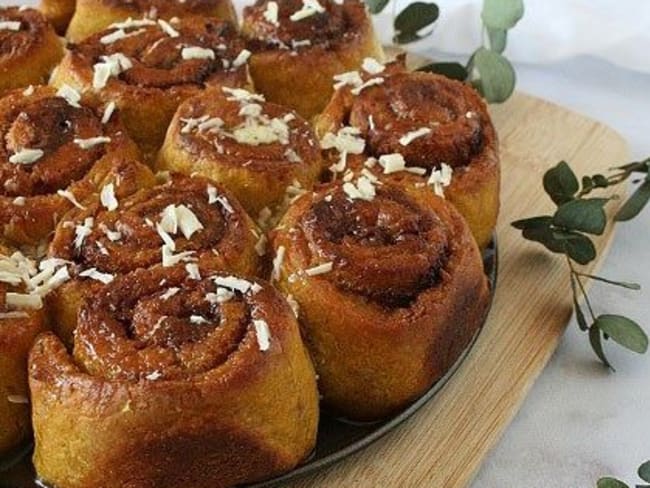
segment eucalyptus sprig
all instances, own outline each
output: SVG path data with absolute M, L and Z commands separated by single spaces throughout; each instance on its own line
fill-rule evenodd
M 635 484 L 636 488 L 650 488 L 650 461 L 645 461 L 638 469 L 637 473 L 640 479 L 644 481 L 644 484 Z M 611 477 L 605 477 L 598 480 L 597 484 L 597 488 L 630 488 L 630 486 L 623 482 L 615 478 Z
M 638 215 L 650 200 L 650 158 L 613 168 L 608 175 L 598 174 L 583 177 L 580 183 L 568 164 L 563 161 L 546 172 L 543 178 L 543 188 L 557 207 L 554 215 L 543 215 L 516 221 L 511 224 L 521 231 L 524 238 L 541 244 L 554 253 L 564 255 L 567 262 L 576 318 L 579 328 L 588 333 L 590 343 L 596 355 L 606 366 L 613 369 L 605 354 L 602 339 L 609 339 L 634 352 L 642 354 L 648 350 L 648 337 L 642 328 L 633 320 L 621 315 L 605 314 L 597 315 L 583 284 L 589 279 L 633 290 L 641 289 L 638 284 L 613 280 L 581 272 L 577 265 L 586 265 L 597 257 L 596 249 L 590 236 L 602 234 L 608 222 L 604 207 L 618 196 L 591 196 L 594 192 L 619 185 L 629 180 L 641 184 L 616 213 L 614 220 L 621 221 L 629 220 Z M 581 297 L 584 301 L 585 313 L 581 305 Z
M 516 81 L 516 74 L 511 64 L 503 55 L 507 43 L 508 31 L 514 27 L 524 15 L 524 0 L 484 0 L 481 17 L 482 21 L 483 44 L 474 51 L 465 65 L 455 62 L 438 62 L 425 65 L 420 70 L 442 74 L 451 78 L 471 83 L 489 103 L 501 103 L 508 99 L 513 93 Z M 397 44 L 406 44 L 424 39 L 433 33 L 432 27 L 441 14 L 437 3 L 417 1 L 409 4 L 403 11 L 394 14 L 394 32 L 393 41 Z M 370 12 L 374 14 L 382 13 L 391 0 L 366 0 Z M 395 9 L 396 0 L 392 0 Z
M 489 103 L 501 103 L 507 100 L 513 93 L 516 82 L 516 73 L 511 63 L 503 54 L 506 47 L 509 30 L 515 27 L 524 14 L 524 5 L 523 0 L 484 0 L 481 17 L 482 21 L 483 43 L 470 57 L 465 65 L 454 62 L 438 62 L 425 65 L 420 70 L 442 74 L 451 78 L 471 83 Z

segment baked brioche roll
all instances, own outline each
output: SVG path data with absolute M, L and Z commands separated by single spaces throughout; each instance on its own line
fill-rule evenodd
M 281 290 L 298 304 L 300 322 L 319 377 L 319 385 L 325 405 L 337 413 L 356 420 L 376 420 L 398 411 L 420 396 L 447 372 L 478 331 L 488 309 L 489 291 L 479 251 L 463 218 L 448 202 L 425 190 L 411 190 L 407 193 L 397 187 L 379 184 L 363 176 L 342 185 L 335 184 L 301 197 L 289 209 L 271 238 L 275 252 L 273 276 Z
M 177 171 L 187 174 L 198 173 L 221 183 L 233 193 L 252 216 L 259 217 L 263 225 L 269 216 L 280 214 L 288 202 L 299 193 L 311 189 L 319 177 L 322 169 L 322 162 L 318 142 L 309 123 L 292 110 L 273 103 L 266 102 L 263 96 L 238 89 L 223 88 L 207 92 L 187 101 L 180 106 L 170 126 L 157 163 L 159 169 Z
M 333 75 L 358 69 L 365 57 L 383 58 L 383 50 L 375 35 L 370 16 L 364 3 L 358 0 L 345 0 L 341 3 L 331 0 L 308 1 L 296 0 L 258 0 L 255 4 L 244 9 L 242 32 L 251 41 L 250 45 L 253 52 L 250 63 L 251 73 L 257 89 L 270 101 L 294 108 L 305 118 L 310 119 L 324 108 L 332 94 Z
M 55 331 L 67 345 L 71 346 L 78 313 L 85 299 L 94 296 L 117 277 L 140 268 L 146 268 L 159 264 L 166 266 L 184 263 L 189 274 L 198 280 L 202 273 L 223 270 L 251 276 L 259 274 L 265 239 L 241 206 L 225 189 L 207 179 L 176 174 L 160 185 L 150 185 L 121 200 L 109 198 L 112 187 L 104 187 L 104 203 L 98 200 L 88 204 L 85 210 L 78 209 L 68 214 L 57 228 L 48 252 L 48 257 L 66 260 L 71 279 L 49 295 L 47 301 Z
M 31 430 L 29 400 L 27 380 L 27 356 L 36 336 L 45 329 L 45 319 L 42 308 L 42 302 L 37 298 L 27 296 L 25 282 L 37 272 L 35 263 L 26 258 L 21 254 L 0 246 L 0 459 L 11 454 L 26 442 Z
M 339 79 L 340 85 L 327 107 L 315 122 L 316 131 L 328 153 L 332 171 L 340 176 L 350 169 L 356 173 L 365 168 L 384 181 L 400 185 L 416 186 L 429 185 L 437 194 L 445 196 L 461 213 L 467 221 L 480 247 L 484 248 L 490 241 L 498 217 L 500 177 L 497 136 L 485 103 L 476 91 L 469 85 L 430 73 L 405 71 L 401 60 L 385 66 L 369 60 L 357 74 L 349 74 Z M 348 161 L 342 152 L 358 154 Z M 368 161 L 367 156 L 377 159 Z
M 111 24 L 121 22 L 128 18 L 141 19 L 141 18 L 160 19 L 184 18 L 190 16 L 210 17 L 229 22 L 236 26 L 237 21 L 235 11 L 231 0 L 76 0 L 76 9 L 67 32 L 67 38 L 74 42 L 78 42 L 109 27 Z
M 54 27 L 59 35 L 64 35 L 75 10 L 76 0 L 40 0 L 39 9 Z
M 0 238 L 19 245 L 38 245 L 49 236 L 64 213 L 76 206 L 83 206 L 84 200 L 98 193 L 106 181 L 125 176 L 116 190 L 118 194 L 138 186 L 140 173 L 132 171 L 124 158 L 136 158 L 139 154 L 136 146 L 126 134 L 118 113 L 108 106 L 82 102 L 79 94 L 67 86 L 58 91 L 50 87 L 33 87 L 26 90 L 13 91 L 0 100 L 0 137 L 4 143 L 0 147 Z
M 250 87 L 247 62 L 249 53 L 232 25 L 212 18 L 193 17 L 174 21 L 128 20 L 70 46 L 62 62 L 53 75 L 52 82 L 57 87 L 67 84 L 104 103 L 113 101 L 122 112 L 122 117 L 129 133 L 142 149 L 147 159 L 153 158 L 162 144 L 168 126 L 179 104 L 186 99 L 200 93 L 208 86 Z
M 46 83 L 51 72 L 63 56 L 63 45 L 53 28 L 42 14 L 35 9 L 19 7 L 0 8 L 0 95 L 11 89 L 25 87 L 34 84 Z
M 35 438 L 34 465 L 41 480 L 61 488 L 120 488 L 125 486 L 188 487 L 202 488 L 227 487 L 270 477 L 293 468 L 311 452 L 315 442 L 318 420 L 318 398 L 314 371 L 304 347 L 293 312 L 281 295 L 269 285 L 229 275 L 206 275 L 200 280 L 191 279 L 183 266 L 169 268 L 157 267 L 118 277 L 81 310 L 72 357 L 54 335 L 41 335 L 30 356 L 30 380 Z

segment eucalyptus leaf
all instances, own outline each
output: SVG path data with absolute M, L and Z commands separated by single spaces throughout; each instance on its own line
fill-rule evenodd
M 553 253 L 565 253 L 565 246 L 562 241 L 560 241 L 554 238 L 552 228 L 548 227 L 537 227 L 527 228 L 523 230 L 522 235 L 525 239 L 540 243 Z
M 591 346 L 593 350 L 596 355 L 605 366 L 613 370 L 614 369 L 605 354 L 602 346 L 602 342 L 601 331 L 596 327 L 592 325 L 589 329 L 588 333 Z
M 513 93 L 516 81 L 516 75 L 514 69 L 511 64 L 507 59 L 497 52 L 481 47 L 476 51 L 472 57 L 471 64 L 472 70 L 476 70 L 478 74 L 478 78 L 471 81 L 475 87 L 489 103 L 501 103 L 507 100 Z
M 466 69 L 462 64 L 454 62 L 438 62 L 429 64 L 418 69 L 418 71 L 430 72 L 446 76 L 446 77 L 460 81 L 466 81 L 469 75 Z
M 595 199 L 581 199 L 569 201 L 560 205 L 553 218 L 553 224 L 557 226 L 569 229 L 597 235 L 601 235 L 604 231 L 607 221 L 606 215 L 603 206 L 607 201 L 606 199 Z
M 407 44 L 415 42 L 425 38 L 432 33 L 428 33 L 424 35 L 420 35 L 415 32 L 403 32 L 401 33 L 396 33 L 393 38 L 393 42 L 396 44 Z
M 618 315 L 602 315 L 596 318 L 594 325 L 620 345 L 634 352 L 641 354 L 645 353 L 648 348 L 648 338 L 644 330 L 635 322 L 628 318 Z
M 650 483 L 650 461 L 647 461 L 641 465 L 638 469 L 638 476 L 644 481 Z
M 618 211 L 615 217 L 615 221 L 627 221 L 632 219 L 640 213 L 650 200 L 650 179 L 646 179 L 637 189 L 633 194 Z
M 548 216 L 540 216 L 524 219 L 518 220 L 511 223 L 512 226 L 516 228 L 521 230 L 529 228 L 546 228 L 550 226 L 554 217 Z
M 556 205 L 559 205 L 566 202 L 572 200 L 579 189 L 579 185 L 578 180 L 573 171 L 565 161 L 561 161 L 560 163 L 546 172 L 543 177 L 543 185 L 546 192 Z
M 576 262 L 582 265 L 585 265 L 592 261 L 596 258 L 596 249 L 592 241 L 588 237 L 581 234 L 575 233 L 572 239 L 568 239 L 563 241 L 564 250 L 569 257 Z
M 502 29 L 486 27 L 487 35 L 489 43 L 489 49 L 493 51 L 497 52 L 501 54 L 505 51 L 507 44 L 507 31 Z
M 432 24 L 439 18 L 439 8 L 435 3 L 415 2 L 410 4 L 398 14 L 394 21 L 394 26 L 396 33 L 396 39 L 402 40 L 402 43 L 420 39 L 419 31 Z
M 598 480 L 597 484 L 597 488 L 631 488 L 627 484 L 620 481 L 614 478 L 606 477 Z
M 491 28 L 505 30 L 513 28 L 524 15 L 524 5 L 523 0 L 484 0 L 481 17 L 485 25 Z
M 365 0 L 371 14 L 376 14 L 381 13 L 388 4 L 390 0 Z

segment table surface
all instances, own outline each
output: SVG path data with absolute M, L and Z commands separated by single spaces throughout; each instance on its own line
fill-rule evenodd
M 472 488 L 526 486 L 530 488 L 571 488 L 594 487 L 599 476 L 614 475 L 633 485 L 638 464 L 650 458 L 650 418 L 647 413 L 650 402 L 650 355 L 640 356 L 610 346 L 608 352 L 618 372 L 608 373 L 596 362 L 586 337 L 572 320 L 558 350 L 535 385 L 521 410 L 477 475 Z M 633 158 L 650 156 L 650 76 L 622 69 L 596 59 L 581 57 L 567 62 L 543 66 L 517 65 L 519 89 L 553 101 L 604 122 L 616 129 L 629 141 Z M 635 221 L 619 225 L 613 246 L 600 271 L 601 276 L 641 283 L 642 292 L 625 291 L 614 287 L 595 285 L 590 293 L 599 313 L 623 313 L 639 321 L 650 333 L 650 208 Z M 595 173 L 605 168 L 594 168 Z
M 605 475 L 614 475 L 633 483 L 637 465 L 650 458 L 650 417 L 646 414 L 650 399 L 650 356 L 637 356 L 614 347 L 608 352 L 617 370 L 616 374 L 607 372 L 595 361 L 586 337 L 572 321 L 558 350 L 531 392 L 522 409 L 477 475 L 472 488 L 526 486 L 530 488 L 571 488 L 594 487 L 598 478 Z M 580 57 L 552 65 L 517 65 L 519 89 L 561 104 L 606 123 L 616 129 L 629 141 L 633 157 L 640 158 L 650 154 L 650 75 L 626 70 L 596 59 Z M 635 292 L 597 285 L 592 288 L 591 295 L 599 313 L 624 313 L 637 320 L 650 332 L 650 222 L 650 209 L 636 220 L 619 226 L 614 244 L 601 269 L 600 275 L 641 283 L 643 291 Z M 16 2 L 0 0 L 0 4 L 36 3 L 32 1 Z M 606 168 L 594 168 L 595 173 Z

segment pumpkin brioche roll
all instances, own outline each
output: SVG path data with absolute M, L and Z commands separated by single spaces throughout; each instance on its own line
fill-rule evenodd
M 0 138 L 3 142 L 0 147 L 0 238 L 21 245 L 37 245 L 49 236 L 64 213 L 76 206 L 82 208 L 84 200 L 99 193 L 105 182 L 119 180 L 116 190 L 117 195 L 132 191 L 139 186 L 142 172 L 133 168 L 130 159 L 138 157 L 139 153 L 136 146 L 127 136 L 116 111 L 109 105 L 82 102 L 79 93 L 66 85 L 58 91 L 50 87 L 33 87 L 24 91 L 13 91 L 0 100 Z
M 318 420 L 318 398 L 314 371 L 304 347 L 293 312 L 281 295 L 268 284 L 224 274 L 204 274 L 197 280 L 182 266 L 167 268 L 158 266 L 118 277 L 81 310 L 72 356 L 54 335 L 42 335 L 32 350 L 29 370 L 35 438 L 34 465 L 41 480 L 61 488 L 114 488 L 137 486 L 215 488 L 256 481 L 290 470 L 309 454 L 315 443 Z
M 52 27 L 41 13 L 31 8 L 15 7 L 0 8 L 0 95 L 9 90 L 47 82 L 50 73 L 63 56 L 63 44 Z
M 191 16 L 210 17 L 230 22 L 235 26 L 237 22 L 235 10 L 230 0 L 76 0 L 76 9 L 72 18 L 67 34 L 68 39 L 74 42 L 80 41 L 91 35 L 103 30 L 112 24 L 123 21 L 128 18 L 170 19 L 175 18 L 183 18 Z
M 45 329 L 45 321 L 40 296 L 30 294 L 27 289 L 30 281 L 38 272 L 35 263 L 17 252 L 13 253 L 8 249 L 0 246 L 0 459 L 11 454 L 27 441 L 31 429 L 27 379 L 27 356 L 36 336 Z
M 480 247 L 485 247 L 490 241 L 498 216 L 500 176 L 497 136 L 484 102 L 476 91 L 469 85 L 430 73 L 404 71 L 403 59 L 385 66 L 367 59 L 362 70 L 338 76 L 339 87 L 325 110 L 315 121 L 316 131 L 328 153 L 333 173 L 344 174 L 349 170 L 357 174 L 363 169 L 369 170 L 383 181 L 389 181 L 399 185 L 416 186 L 429 185 L 439 195 L 443 195 L 457 208 L 467 221 Z M 359 154 L 346 162 L 346 155 L 352 153 Z
M 309 123 L 292 110 L 266 101 L 262 95 L 251 93 L 245 90 L 226 87 L 204 93 L 183 103 L 174 117 L 158 159 L 158 168 L 190 174 L 198 173 L 219 182 L 232 191 L 251 215 L 259 217 L 263 225 L 270 215 L 280 213 L 296 194 L 311 189 L 320 176 L 322 163 L 318 142 Z
M 241 206 L 228 192 L 212 181 L 199 177 L 191 177 L 175 174 L 164 183 L 156 186 L 152 184 L 122 199 L 115 198 L 112 185 L 105 186 L 100 194 L 102 198 L 68 214 L 57 228 L 48 253 L 49 257 L 66 260 L 71 279 L 47 297 L 47 302 L 53 318 L 55 331 L 68 346 L 72 345 L 72 334 L 76 326 L 78 311 L 86 298 L 93 297 L 117 277 L 138 269 L 160 264 L 166 268 L 181 262 L 196 279 L 207 272 L 222 270 L 253 276 L 259 272 L 265 237 L 259 231 Z
M 304 336 L 320 378 L 319 385 L 325 404 L 335 412 L 356 420 L 376 420 L 398 411 L 420 396 L 448 371 L 479 329 L 488 309 L 489 291 L 479 251 L 463 218 L 451 205 L 428 190 L 409 189 L 408 193 L 397 187 L 382 185 L 372 178 L 363 176 L 345 183 L 326 186 L 316 193 L 303 195 L 290 207 L 271 238 L 275 252 L 273 276 L 281 290 L 297 303 Z
M 258 0 L 254 5 L 244 8 L 242 32 L 249 40 L 253 53 L 250 64 L 251 73 L 256 87 L 270 101 L 294 108 L 304 117 L 310 119 L 323 109 L 332 94 L 332 77 L 339 73 L 358 69 L 365 57 L 383 58 L 383 50 L 375 35 L 370 16 L 364 3 L 359 0 L 345 0 L 341 3 L 331 0 Z
M 65 34 L 66 30 L 75 10 L 76 0 L 40 0 L 39 9 L 55 28 L 57 33 L 61 35 Z
M 249 53 L 232 25 L 210 18 L 193 17 L 169 22 L 148 20 L 127 20 L 92 36 L 77 44 L 71 44 L 62 62 L 53 75 L 52 82 L 57 87 L 67 84 L 104 103 L 113 101 L 121 111 L 123 119 L 129 133 L 139 145 L 147 158 L 152 157 L 161 146 L 168 126 L 179 104 L 186 99 L 201 92 L 208 86 L 250 87 L 247 63 Z

